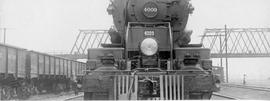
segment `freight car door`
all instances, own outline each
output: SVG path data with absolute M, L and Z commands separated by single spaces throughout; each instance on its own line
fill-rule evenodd
M 60 64 L 60 60 L 57 58 L 55 58 L 55 65 L 56 63 L 55 68 L 55 75 L 59 75 Z
M 67 72 L 66 74 L 67 70 L 66 72 L 67 66 L 67 60 L 63 60 L 63 75 L 66 76 Z
M 49 75 L 50 65 L 50 57 L 49 56 L 45 56 L 45 75 Z
M 2 46 L 0 46 L 0 73 L 5 73 L 6 71 L 6 54 L 7 56 L 6 51 L 6 47 Z
M 59 61 L 59 72 L 60 74 L 58 75 L 63 75 L 63 60 L 61 59 L 59 59 L 60 63 Z
M 18 52 L 18 77 L 22 78 L 26 77 L 26 69 L 25 66 L 26 68 L 25 62 L 26 64 L 26 51 L 20 50 Z
M 8 48 L 8 74 L 15 74 L 16 72 L 16 50 L 11 48 Z
M 68 61 L 68 70 L 67 68 L 68 74 L 68 78 L 72 77 L 71 76 L 71 61 Z
M 39 55 L 39 60 L 38 65 L 39 63 L 38 67 L 39 65 L 39 75 L 43 75 L 44 73 L 44 66 L 45 68 L 44 63 L 45 65 L 44 60 L 44 55 Z
M 74 61 L 72 61 L 72 75 L 73 79 L 76 79 L 76 75 L 75 70 L 76 72 L 75 68 L 76 70 L 76 65 Z
M 50 57 L 50 73 L 51 75 L 55 75 L 55 58 L 54 57 Z
M 38 62 L 37 58 L 38 60 L 38 55 L 34 53 L 30 53 L 31 55 L 30 54 L 31 60 L 30 58 L 31 65 L 30 63 L 31 67 L 31 78 L 34 78 L 38 76 Z

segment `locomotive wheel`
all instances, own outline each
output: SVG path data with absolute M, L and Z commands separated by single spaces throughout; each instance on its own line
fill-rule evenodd
M 54 83 L 53 86 L 53 91 L 56 95 L 57 94 L 57 90 L 58 86 L 57 88 L 57 83 Z
M 212 93 L 213 92 L 205 92 L 207 93 L 202 93 L 202 99 L 209 99 L 207 100 L 211 99 Z
M 193 100 L 193 99 L 197 100 L 198 99 L 202 99 L 207 100 L 211 99 L 212 92 L 206 92 L 204 93 L 190 93 L 189 98 Z
M 11 94 L 10 92 L 11 96 L 12 100 L 13 99 L 17 97 L 18 97 L 17 91 L 16 88 L 11 88 Z
M 33 95 L 38 94 L 38 92 L 37 87 L 36 87 L 33 85 L 31 85 L 30 88 L 30 94 Z
M 30 88 L 26 87 L 19 87 L 17 90 L 17 94 L 19 99 L 24 99 L 22 100 L 29 98 L 30 96 L 30 90 L 31 92 Z
M 93 92 L 84 92 L 84 100 L 93 100 Z
M 189 95 L 189 99 L 193 100 L 200 99 L 201 99 L 201 93 L 190 93 Z
M 58 88 L 59 92 L 62 92 L 64 89 L 64 84 L 63 83 L 59 83 L 58 86 L 59 90 Z
M 1 100 L 10 100 L 11 98 L 11 88 L 9 87 L 3 87 L 1 91 Z
M 32 85 L 30 89 L 31 95 L 38 95 L 40 93 L 37 86 L 33 85 Z

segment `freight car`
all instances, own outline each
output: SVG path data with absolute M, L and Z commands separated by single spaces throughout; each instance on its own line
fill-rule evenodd
M 189 15 L 194 10 L 189 1 L 191 0 L 112 0 L 107 10 L 113 17 L 115 28 L 111 28 L 108 32 L 111 39 L 111 44 L 102 44 L 103 48 L 98 49 L 88 48 L 88 59 L 87 63 L 90 70 L 87 70 L 86 74 L 83 79 L 83 83 L 84 99 L 91 100 L 101 99 L 106 100 L 169 100 L 190 99 L 210 99 L 213 91 L 214 92 L 219 90 L 219 81 L 217 76 L 213 74 L 212 67 L 212 61 L 210 58 L 210 49 L 202 48 L 200 44 L 189 44 L 192 31 L 188 31 L 185 29 Z
M 34 94 L 47 93 L 57 92 L 70 89 L 71 85 L 70 83 L 76 79 L 80 79 L 82 76 L 82 70 L 86 69 L 86 64 L 81 62 L 76 61 L 50 55 L 34 51 L 30 51 L 25 49 L 12 46 L 8 45 L 0 44 L 0 100 L 19 99 L 25 99 Z

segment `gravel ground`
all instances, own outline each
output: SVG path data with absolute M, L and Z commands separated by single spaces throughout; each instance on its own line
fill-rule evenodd
M 270 92 L 265 91 L 261 91 L 248 89 L 240 88 L 232 87 L 228 87 L 222 86 L 221 91 L 218 92 L 218 93 L 226 95 L 233 97 L 235 97 L 239 99 L 248 100 L 270 100 Z
M 247 80 L 246 83 L 247 86 L 255 86 L 262 87 L 266 87 L 270 88 L 270 79 L 268 80 Z M 243 84 L 242 80 L 232 80 L 228 83 L 234 84 L 238 84 L 242 85 Z
M 63 101 L 68 98 L 75 96 L 74 92 L 72 91 L 68 92 L 64 92 L 57 94 L 45 94 L 32 96 L 28 99 L 26 100 L 46 100 L 53 101 L 51 100 Z M 81 93 L 80 93 L 78 94 L 83 94 Z
M 210 100 L 227 100 L 229 99 L 225 98 L 217 96 L 212 96 Z
M 233 97 L 240 99 L 247 100 L 270 100 L 270 92 L 264 91 L 260 91 L 248 89 L 241 88 L 231 87 L 222 86 L 221 91 L 217 92 L 217 93 L 222 94 Z M 71 92 L 63 92 L 59 94 L 45 94 L 33 96 L 28 99 L 29 100 L 55 100 L 59 101 L 60 100 L 62 101 L 68 98 L 76 96 L 75 95 L 73 91 L 69 91 Z M 254 82 L 246 84 L 252 86 L 270 87 L 268 84 L 270 83 L 268 82 Z M 223 99 L 218 97 L 214 97 L 210 100 L 221 100 Z M 75 100 L 82 100 L 82 98 L 79 98 Z M 235 82 L 232 84 L 241 84 Z M 79 95 L 82 94 L 81 92 Z

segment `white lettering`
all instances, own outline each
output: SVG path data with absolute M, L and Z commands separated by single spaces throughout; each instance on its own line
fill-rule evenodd
M 147 7 L 149 8 L 144 8 L 144 11 L 147 12 L 157 12 L 157 8 L 153 8 Z
M 155 32 L 154 34 L 154 31 L 146 31 L 144 32 L 145 36 L 154 36 Z

